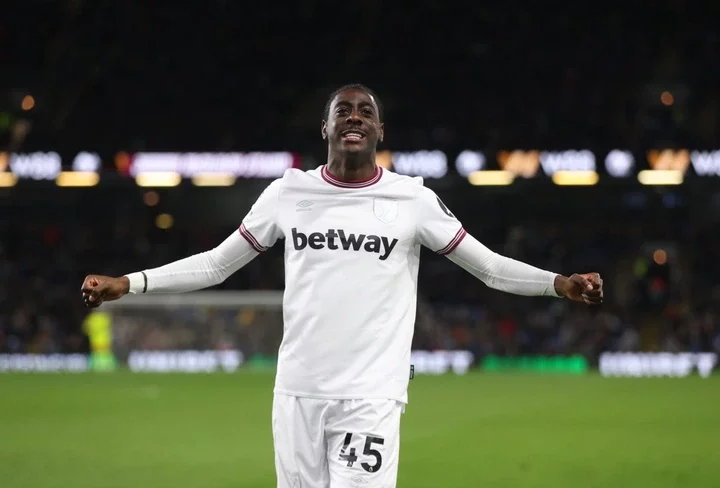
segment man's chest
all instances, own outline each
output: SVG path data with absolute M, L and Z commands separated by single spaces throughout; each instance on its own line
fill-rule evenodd
M 349 196 L 341 198 L 331 195 L 297 194 L 299 195 L 285 195 L 280 201 L 279 223 L 286 238 L 286 249 L 302 252 L 322 251 L 322 253 L 333 252 L 360 252 L 385 262 L 391 255 L 405 254 L 414 244 L 416 224 L 411 199 L 392 195 L 365 195 Z

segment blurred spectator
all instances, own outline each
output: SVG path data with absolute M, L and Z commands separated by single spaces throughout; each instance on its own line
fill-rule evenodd
M 599 311 L 551 299 L 512 296 L 492 290 L 444 258 L 425 253 L 420 275 L 416 347 L 429 349 L 462 348 L 483 354 L 586 354 L 593 357 L 604 350 L 635 351 L 639 350 L 714 351 L 720 346 L 717 311 L 712 305 L 716 287 L 695 286 L 691 302 L 674 302 L 666 308 L 652 310 L 636 299 L 627 300 L 626 291 L 643 285 L 643 275 L 630 277 L 622 265 L 614 269 L 612 263 L 632 263 L 634 252 L 610 252 L 606 249 L 600 262 L 595 254 L 580 252 L 571 259 L 579 270 L 601 262 L 609 292 L 606 304 Z M 36 225 L 2 235 L 1 283 L 0 344 L 1 352 L 30 352 L 35 353 L 74 352 L 88 348 L 79 328 L 84 314 L 77 288 L 85 273 L 94 268 L 117 274 L 170 261 L 204 249 L 200 242 L 223 239 L 223 231 L 197 229 L 188 235 L 187 230 L 167 230 L 161 246 L 150 246 L 147 252 L 137 253 L 136 243 L 144 239 L 148 231 L 142 226 L 117 222 L 107 247 L 87 247 L 88 242 L 103 242 L 105 225 L 80 224 L 77 219 L 47 227 Z M 206 340 L 225 348 L 240 336 L 246 348 L 272 355 L 281 337 L 279 311 L 267 314 L 245 307 L 231 310 L 185 309 L 144 317 L 131 313 L 122 320 L 132 320 L 135 332 L 147 329 L 141 336 L 143 348 L 192 347 Z M 221 284 L 220 289 L 282 289 L 282 249 L 278 246 Z M 512 254 L 547 269 L 556 269 L 558 257 L 551 238 L 555 231 L 523 226 L 522 233 L 529 238 L 518 240 L 519 227 L 509 232 Z M 595 235 L 596 242 L 587 241 L 592 234 L 585 233 L 585 247 L 602 246 L 603 235 Z M 703 262 L 702 246 L 684 250 Z M 491 233 L 485 232 L 488 246 L 499 249 Z M 675 274 L 692 273 L 678 265 Z M 82 239 L 67 238 L 78 231 Z M 167 330 L 157 325 L 166 322 Z

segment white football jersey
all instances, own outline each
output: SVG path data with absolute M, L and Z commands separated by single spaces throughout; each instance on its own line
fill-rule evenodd
M 243 221 L 239 231 L 257 251 L 262 252 L 284 237 L 285 251 L 284 334 L 279 353 L 275 392 L 289 395 L 333 399 L 364 399 L 383 398 L 406 402 L 410 370 L 410 355 L 416 312 L 418 270 L 421 244 L 440 254 L 449 254 L 466 235 L 462 225 L 431 190 L 423 186 L 422 179 L 403 176 L 378 168 L 371 179 L 352 182 L 340 181 L 322 167 L 306 172 L 293 169 L 267 187 Z

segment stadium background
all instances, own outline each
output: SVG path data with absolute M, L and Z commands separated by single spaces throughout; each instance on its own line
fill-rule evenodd
M 212 247 L 234 230 L 263 188 L 288 165 L 308 169 L 324 162 L 325 150 L 318 134 L 325 97 L 338 85 L 359 81 L 377 90 L 385 106 L 386 140 L 378 161 L 393 171 L 422 176 L 474 236 L 502 254 L 562 273 L 600 271 L 607 285 L 606 304 L 596 310 L 555 300 L 516 297 L 493 291 L 447 260 L 424 251 L 414 349 L 418 375 L 410 384 L 411 404 L 404 423 L 400 486 L 608 486 L 712 486 L 718 478 L 715 415 L 717 380 L 708 376 L 720 347 L 718 323 L 720 227 L 719 41 L 711 10 L 673 2 L 598 7 L 579 4 L 556 9 L 513 2 L 493 7 L 469 3 L 415 2 L 410 9 L 378 1 L 342 5 L 311 1 L 264 8 L 219 0 L 196 5 L 69 1 L 15 3 L 0 22 L 0 372 L 0 478 L 2 486 L 273 486 L 270 414 L 273 357 L 282 334 L 279 309 L 257 305 L 283 287 L 282 252 L 278 245 L 217 288 L 233 295 L 103 311 L 89 318 L 78 293 L 83 276 L 90 273 L 117 275 L 162 264 Z M 109 374 L 49 375 L 28 370 L 104 370 Z M 172 368 L 218 371 L 213 376 L 158 373 Z

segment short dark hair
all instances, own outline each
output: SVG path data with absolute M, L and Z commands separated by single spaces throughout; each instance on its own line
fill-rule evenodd
M 328 120 L 331 103 L 340 92 L 351 89 L 357 89 L 365 92 L 373 98 L 378 108 L 378 116 L 381 123 L 384 117 L 384 111 L 382 103 L 374 91 L 362 84 L 354 83 L 342 86 L 331 93 L 325 105 L 323 115 L 323 120 Z

